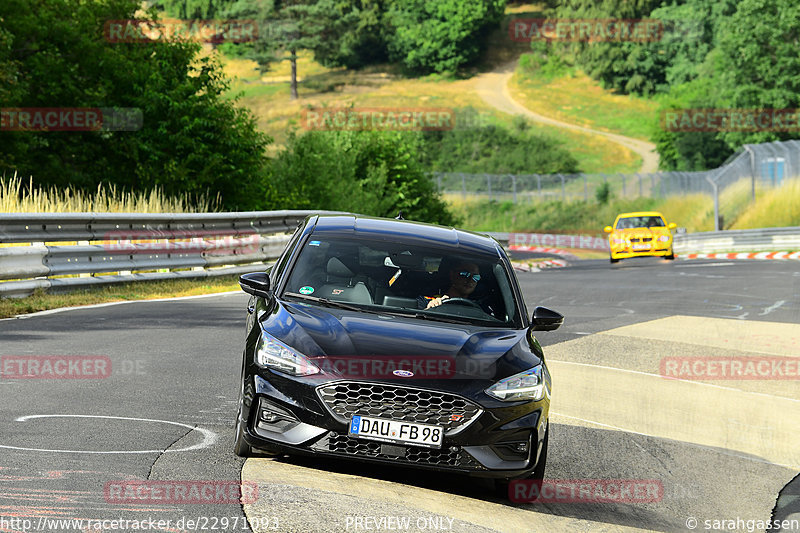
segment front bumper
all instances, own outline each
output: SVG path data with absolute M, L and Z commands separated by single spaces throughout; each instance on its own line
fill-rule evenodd
M 636 257 L 660 257 L 674 255 L 671 246 L 668 248 L 659 248 L 647 250 L 634 251 L 630 249 L 611 250 L 611 258 L 616 259 L 620 259 Z
M 535 468 L 547 428 L 549 401 L 508 403 L 490 400 L 481 405 L 481 412 L 462 427 L 446 429 L 441 449 L 358 438 L 348 435 L 348 425 L 325 405 L 315 390 L 330 383 L 311 383 L 267 371 L 269 380 L 257 374 L 245 377 L 242 411 L 245 442 L 254 448 L 266 448 L 292 454 L 357 460 L 361 462 L 388 464 L 492 478 L 525 477 Z M 400 388 L 395 384 L 362 382 L 370 386 Z M 430 393 L 456 394 L 431 387 Z M 464 400 L 475 402 L 465 394 Z M 275 419 L 265 423 L 264 418 Z

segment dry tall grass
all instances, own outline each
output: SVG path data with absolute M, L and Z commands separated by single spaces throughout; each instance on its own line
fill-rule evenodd
M 688 232 L 714 231 L 713 214 L 713 198 L 707 194 L 698 193 L 689 195 L 675 196 L 670 196 L 660 201 L 655 210 L 661 212 L 669 222 L 674 222 L 680 227 L 686 228 Z
M 733 229 L 741 229 L 771 227 L 785 227 L 800 226 L 800 179 L 793 179 L 774 189 L 763 189 L 756 192 L 756 200 L 741 217 L 736 220 Z
M 100 184 L 93 193 L 86 193 L 70 187 L 63 189 L 54 186 L 49 188 L 34 187 L 32 177 L 27 184 L 15 173 L 12 178 L 0 177 L 0 212 L 11 213 L 101 212 L 120 213 L 173 213 L 206 212 L 218 210 L 221 203 L 219 194 L 212 200 L 205 196 L 196 197 L 189 195 L 178 197 L 169 197 L 157 188 L 150 191 L 136 193 L 118 190 L 115 185 L 105 186 Z

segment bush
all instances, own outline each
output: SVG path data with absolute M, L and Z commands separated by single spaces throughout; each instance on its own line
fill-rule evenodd
M 597 187 L 595 191 L 595 198 L 599 204 L 607 204 L 613 196 L 610 184 L 606 181 Z
M 440 198 L 432 180 L 424 173 L 418 161 L 419 136 L 396 132 L 325 132 L 311 131 L 299 136 L 293 133 L 289 138 L 287 149 L 277 157 L 272 166 L 272 178 L 268 183 L 267 202 L 274 209 L 308 209 L 339 210 L 384 217 L 395 217 L 400 210 L 407 219 L 455 226 L 461 221 L 448 211 L 446 204 Z
M 515 119 L 512 131 L 497 125 L 484 126 L 480 128 L 427 132 L 423 135 L 424 145 L 423 164 L 433 171 L 448 172 L 533 174 L 576 173 L 580 171 L 577 160 L 566 150 L 560 147 L 555 140 L 529 133 L 524 119 Z

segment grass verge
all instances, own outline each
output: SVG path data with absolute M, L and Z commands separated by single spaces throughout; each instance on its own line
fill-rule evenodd
M 230 95 L 240 95 L 239 105 L 249 108 L 256 116 L 258 127 L 275 140 L 268 150 L 271 156 L 283 149 L 290 130 L 304 131 L 303 110 L 312 107 L 377 107 L 386 108 L 419 107 L 473 108 L 482 118 L 481 124 L 497 123 L 508 127 L 512 125 L 513 116 L 498 111 L 486 103 L 476 91 L 477 76 L 461 80 L 452 76 L 432 75 L 415 78 L 402 77 L 392 66 L 373 66 L 356 71 L 343 69 L 328 69 L 314 62 L 310 53 L 301 53 L 298 62 L 299 100 L 291 100 L 287 75 L 288 62 L 280 63 L 275 70 L 261 75 L 252 61 L 219 56 L 226 74 L 233 79 Z M 530 133 L 553 138 L 576 158 L 582 171 L 612 173 L 637 171 L 641 164 L 641 158 L 633 152 L 601 136 L 565 130 L 531 122 Z M 492 60 L 500 62 L 514 59 L 521 51 L 509 48 Z M 507 26 L 503 30 L 507 38 Z
M 553 76 L 541 75 L 525 67 L 527 55 L 523 55 L 509 86 L 515 98 L 528 108 L 540 114 L 569 123 L 649 141 L 651 136 L 651 131 L 657 115 L 658 105 L 654 100 L 628 95 L 617 94 L 604 88 L 596 81 L 577 69 L 566 69 Z
M 40 290 L 25 298 L 0 298 L 0 318 L 9 318 L 18 315 L 59 308 L 88 305 L 120 301 L 144 300 L 218 293 L 239 289 L 237 275 L 209 278 L 201 278 L 194 280 L 169 280 L 136 282 L 82 290 L 65 293 L 46 293 Z

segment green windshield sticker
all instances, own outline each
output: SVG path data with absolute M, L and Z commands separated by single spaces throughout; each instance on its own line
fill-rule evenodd
M 314 292 L 314 288 L 310 286 L 304 286 L 299 289 L 299 293 L 300 293 L 304 295 L 309 295 L 313 293 Z

